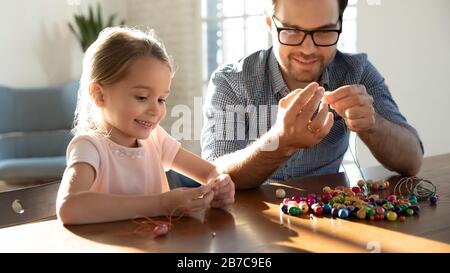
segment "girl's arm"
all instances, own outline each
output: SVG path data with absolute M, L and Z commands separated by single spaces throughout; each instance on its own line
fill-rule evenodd
M 177 153 L 174 159 L 172 164 L 172 168 L 176 171 L 184 175 L 193 179 L 202 184 L 206 184 L 212 180 L 216 179 L 220 175 L 217 170 L 215 165 L 207 161 L 188 151 L 181 147 Z
M 220 174 L 217 170 L 216 166 L 213 164 L 182 148 L 180 148 L 172 164 L 172 168 L 176 171 L 197 181 L 203 184 L 207 184 L 213 181 L 212 188 L 214 192 L 214 198 L 211 204 L 212 207 L 219 208 L 226 207 L 229 205 L 234 203 L 235 187 L 234 183 L 228 174 Z
M 91 192 L 89 190 L 93 183 L 95 178 L 95 171 L 89 164 L 83 163 L 77 163 L 66 170 L 62 180 L 57 199 L 57 214 L 59 219 L 65 224 L 78 224 L 93 223 L 117 221 L 146 216 L 149 217 L 167 215 L 177 208 L 183 207 L 185 213 L 189 215 L 189 211 L 207 207 L 213 198 L 213 193 L 210 186 L 205 186 L 193 189 L 182 189 L 154 195 L 119 195 Z M 202 195 L 206 195 L 201 199 L 197 198 Z

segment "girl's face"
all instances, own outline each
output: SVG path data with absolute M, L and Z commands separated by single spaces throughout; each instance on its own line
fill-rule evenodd
M 127 75 L 119 81 L 113 84 L 105 86 L 98 86 L 101 90 L 103 102 L 101 104 L 104 121 L 104 125 L 110 133 L 110 138 L 115 142 L 121 145 L 135 148 L 137 139 L 144 139 L 148 138 L 151 132 L 159 123 L 164 117 L 166 113 L 166 107 L 165 102 L 169 94 L 171 79 L 171 73 L 169 65 L 155 58 L 147 57 L 143 57 L 133 61 L 129 68 Z

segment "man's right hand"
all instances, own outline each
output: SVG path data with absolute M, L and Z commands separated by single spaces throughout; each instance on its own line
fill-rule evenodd
M 298 89 L 293 91 L 285 97 L 280 100 L 277 118 L 275 125 L 270 129 L 271 139 L 277 141 L 279 146 L 278 149 L 284 151 L 289 154 L 293 154 L 298 149 L 309 148 L 319 143 L 329 132 L 333 125 L 333 115 L 328 108 L 328 104 L 320 103 L 322 98 L 325 90 L 317 83 L 313 82 L 303 89 Z M 317 114 L 312 121 L 312 116 L 320 104 L 320 108 Z

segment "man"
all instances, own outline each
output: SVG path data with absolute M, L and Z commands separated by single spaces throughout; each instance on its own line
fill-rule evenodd
M 342 29 L 342 16 L 348 0 L 272 0 L 272 10 L 266 13 L 266 22 L 272 37 L 273 48 L 254 53 L 235 64 L 220 67 L 213 73 L 206 98 L 205 115 L 206 121 L 202 131 L 202 154 L 204 158 L 215 161 L 217 165 L 227 171 L 240 189 L 256 187 L 269 178 L 277 180 L 287 180 L 304 176 L 332 173 L 337 173 L 348 146 L 350 131 L 356 132 L 358 136 L 368 147 L 377 160 L 387 168 L 409 176 L 417 174 L 422 164 L 423 147 L 416 130 L 408 124 L 395 103 L 383 78 L 363 53 L 352 55 L 339 52 L 336 45 Z M 272 104 L 277 108 L 277 115 L 269 109 Z

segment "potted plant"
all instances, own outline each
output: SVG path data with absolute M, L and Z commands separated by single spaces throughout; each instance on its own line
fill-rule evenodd
M 103 23 L 101 9 L 99 2 L 97 6 L 96 16 L 94 16 L 94 11 L 91 5 L 89 5 L 89 13 L 87 17 L 81 14 L 77 15 L 76 13 L 74 16 L 75 24 L 68 23 L 69 28 L 76 37 L 79 42 L 83 52 L 85 52 L 90 45 L 96 40 L 99 34 L 104 28 L 114 26 L 115 24 L 114 22 L 116 18 L 117 14 L 110 15 L 105 25 Z M 123 25 L 124 21 L 123 20 L 117 25 Z

